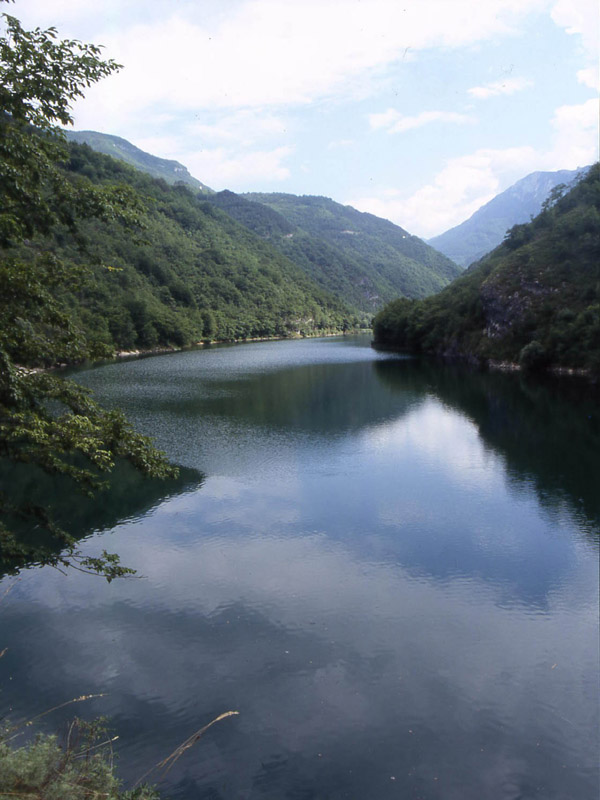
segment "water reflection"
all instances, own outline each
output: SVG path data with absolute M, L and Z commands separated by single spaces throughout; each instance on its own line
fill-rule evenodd
M 178 798 L 374 798 L 419 797 L 470 800 L 540 796 L 552 800 L 593 797 L 598 787 L 597 761 L 598 577 L 594 497 L 587 476 L 560 476 L 577 459 L 568 452 L 568 441 L 579 447 L 586 469 L 598 471 L 598 454 L 577 406 L 557 400 L 552 448 L 542 443 L 544 425 L 551 425 L 550 401 L 504 376 L 475 376 L 382 357 L 354 344 L 298 342 L 259 346 L 255 357 L 234 348 L 174 357 L 172 378 L 168 358 L 137 362 L 132 376 L 120 366 L 87 374 L 109 398 L 126 397 L 130 414 L 207 475 L 200 491 L 179 493 L 112 531 L 110 546 L 148 578 L 107 584 L 77 575 L 66 580 L 48 570 L 24 572 L 2 612 L 2 644 L 11 648 L 0 664 L 8 702 L 38 710 L 83 692 L 108 691 L 89 711 L 111 715 L 121 738 L 121 770 L 132 781 L 219 712 L 235 708 L 241 714 L 216 727 L 172 770 L 166 789 Z M 555 453 L 562 461 L 548 465 L 532 448 Z M 104 535 L 85 543 L 92 552 L 108 545 Z
M 373 363 L 374 369 L 381 381 L 401 395 L 407 392 L 418 395 L 430 390 L 446 405 L 474 422 L 484 444 L 505 459 L 508 475 L 516 490 L 520 485 L 525 492 L 534 484 L 541 505 L 560 513 L 564 504 L 589 523 L 588 532 L 597 538 L 600 521 L 600 494 L 598 490 L 600 451 L 600 389 L 569 379 L 560 381 L 527 379 L 521 376 L 472 372 L 460 367 L 433 365 L 427 362 L 402 361 Z
M 175 461 L 211 474 L 249 473 L 282 467 L 306 440 L 321 449 L 330 441 L 395 421 L 432 397 L 474 423 L 485 448 L 503 458 L 510 478 L 538 486 L 540 502 L 567 503 L 573 512 L 583 514 L 593 529 L 600 523 L 600 495 L 596 490 L 600 444 L 600 397 L 598 389 L 575 383 L 528 381 L 519 376 L 471 372 L 456 366 L 444 366 L 373 352 L 366 337 L 349 337 L 345 339 L 268 343 L 177 354 L 110 366 L 79 375 L 105 402 L 120 404 L 145 432 L 154 436 Z
M 106 483 L 92 499 L 76 489 L 73 482 L 63 476 L 49 474 L 36 467 L 26 464 L 15 464 L 0 460 L 0 483 L 3 491 L 17 507 L 47 508 L 54 524 L 64 530 L 76 540 L 80 540 L 94 532 L 107 531 L 119 524 L 142 518 L 159 504 L 180 495 L 195 491 L 202 485 L 204 476 L 196 470 L 184 467 L 180 469 L 178 476 L 163 480 L 149 478 L 142 475 L 128 462 L 123 460 L 116 463 L 112 471 L 106 475 Z M 32 530 L 30 521 L 21 535 L 31 547 L 44 549 L 51 553 L 60 551 L 62 545 L 46 531 Z M 17 571 L 24 565 L 16 560 L 6 561 L 0 558 L 0 574 Z M 19 530 L 19 519 L 12 521 L 15 529 Z
M 142 771 L 142 764 L 155 763 L 194 729 L 223 710 L 234 708 L 242 714 L 217 730 L 172 775 L 173 783 L 187 786 L 185 797 L 236 796 L 292 797 L 301 788 L 315 797 L 396 796 L 398 792 L 425 792 L 432 797 L 510 797 L 532 785 L 544 787 L 544 797 L 586 796 L 594 784 L 594 706 L 593 687 L 595 614 L 589 602 L 594 570 L 580 571 L 577 584 L 558 588 L 546 610 L 504 608 L 495 589 L 472 578 L 448 583 L 416 579 L 398 565 L 367 563 L 322 536 L 201 540 L 165 554 L 164 516 L 148 529 L 128 532 L 124 555 L 141 554 L 140 568 L 150 578 L 132 588 L 122 583 L 109 589 L 75 579 L 68 589 L 53 575 L 31 587 L 18 586 L 21 602 L 4 613 L 4 636 L 21 638 L 10 659 L 13 697 L 35 685 L 37 698 L 74 696 L 81 691 L 109 691 L 109 697 L 96 703 L 94 711 L 113 715 L 122 743 L 123 764 L 132 778 Z M 48 652 L 60 651 L 60 673 L 48 669 Z M 514 793 L 499 791 L 495 781 L 513 783 Z

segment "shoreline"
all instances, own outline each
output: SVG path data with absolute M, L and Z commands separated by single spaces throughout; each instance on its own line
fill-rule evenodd
M 365 334 L 369 331 L 358 330 L 350 330 L 345 332 L 325 333 L 320 333 L 312 335 L 280 336 L 252 337 L 240 339 L 226 339 L 204 340 L 188 345 L 179 347 L 175 346 L 168 346 L 146 349 L 125 350 L 115 351 L 114 355 L 107 360 L 133 358 L 187 351 L 225 344 L 239 344 L 256 342 L 277 341 L 292 341 L 304 339 L 333 337 L 340 336 Z M 100 359 L 103 361 L 107 359 Z
M 588 368 L 569 367 L 558 365 L 550 366 L 541 371 L 527 372 L 518 362 L 491 359 L 483 360 L 469 355 L 456 353 L 451 354 L 435 353 L 416 353 L 384 343 L 378 343 L 373 340 L 372 345 L 373 349 L 421 357 L 430 358 L 448 363 L 460 363 L 475 369 L 482 371 L 523 373 L 521 374 L 573 378 L 587 381 L 592 385 L 598 385 L 600 378 Z
M 351 329 L 353 330 L 326 333 L 322 332 L 306 335 L 251 337 L 240 339 L 226 339 L 204 340 L 186 346 L 165 346 L 146 349 L 124 350 L 115 351 L 113 355 L 83 362 L 79 364 L 62 364 L 48 368 L 35 368 L 39 371 L 48 371 L 58 369 L 78 368 L 86 364 L 93 365 L 112 363 L 123 360 L 134 360 L 159 355 L 190 351 L 207 348 L 218 345 L 276 341 L 293 341 L 305 339 L 328 338 L 352 335 L 372 335 L 372 329 Z
M 575 377 L 588 379 L 593 382 L 596 380 L 590 370 L 585 368 L 579 368 L 559 366 L 551 366 L 539 374 L 549 374 L 559 376 Z M 501 361 L 497 361 L 490 359 L 487 363 L 487 368 L 493 371 L 506 371 L 523 372 L 522 366 L 515 362 Z
M 227 339 L 203 340 L 193 344 L 182 346 L 164 346 L 145 349 L 125 350 L 119 350 L 110 355 L 89 359 L 79 362 L 64 362 L 46 367 L 29 367 L 22 365 L 15 365 L 17 369 L 23 373 L 28 374 L 78 369 L 129 360 L 134 360 L 154 356 L 202 349 L 217 345 L 275 341 L 292 341 L 304 339 L 328 338 L 337 336 L 360 335 L 372 335 L 372 329 L 353 329 L 347 331 L 325 333 L 321 332 L 311 335 L 255 337 L 240 339 Z

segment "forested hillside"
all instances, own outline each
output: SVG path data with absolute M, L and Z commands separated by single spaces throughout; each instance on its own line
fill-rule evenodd
M 357 258 L 345 254 L 339 249 L 291 224 L 283 216 L 266 205 L 248 200 L 229 191 L 225 191 L 209 196 L 208 200 L 261 237 L 266 239 L 324 289 L 339 297 L 356 311 L 364 322 L 369 324 L 374 310 L 382 305 L 381 295 L 389 296 L 392 291 L 386 281 L 376 274 L 369 276 Z
M 55 227 L 48 236 L 33 238 L 19 248 L 19 257 L 26 259 L 42 250 L 77 268 L 77 278 L 57 288 L 57 299 L 71 310 L 73 320 L 96 355 L 109 354 L 116 349 L 145 349 L 168 345 L 183 346 L 205 339 L 233 339 L 304 334 L 344 329 L 359 322 L 345 305 L 318 287 L 300 269 L 269 244 L 182 185 L 171 186 L 80 144 L 70 143 L 65 172 L 70 181 L 99 187 L 125 185 L 139 208 L 139 227 L 132 229 L 107 219 L 81 221 L 75 234 L 65 225 Z
M 187 169 L 177 162 L 159 158 L 143 151 L 122 138 L 92 131 L 66 131 L 69 140 L 87 144 L 95 151 L 112 156 L 170 184 L 185 183 L 192 189 L 200 190 L 203 199 L 217 207 L 270 244 L 324 290 L 338 298 L 354 316 L 354 324 L 369 325 L 373 313 L 399 294 L 409 297 L 424 297 L 440 289 L 460 272 L 453 263 L 420 240 L 392 223 L 341 205 L 325 198 L 284 195 L 238 195 L 227 190 L 215 193 L 188 173 Z
M 529 369 L 553 367 L 580 368 L 600 375 L 600 168 L 597 163 L 578 184 L 560 199 L 554 198 L 546 203 L 544 209 L 531 223 L 513 226 L 503 244 L 439 294 L 418 302 L 400 299 L 391 303 L 376 317 L 374 329 L 376 343 L 410 351 L 462 357 L 479 361 L 498 360 L 516 362 Z
M 212 195 L 209 199 L 261 236 L 265 237 L 323 287 L 333 292 L 355 307 L 370 313 L 398 295 L 414 298 L 424 297 L 441 289 L 461 272 L 458 266 L 418 238 L 390 222 L 322 197 L 251 193 L 239 196 L 227 192 Z M 252 201 L 253 208 L 243 201 Z

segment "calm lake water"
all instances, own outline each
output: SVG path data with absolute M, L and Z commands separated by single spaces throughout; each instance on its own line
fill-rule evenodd
M 41 729 L 58 730 L 72 713 L 109 716 L 119 737 L 120 773 L 131 783 L 219 713 L 235 709 L 240 715 L 218 722 L 177 763 L 160 786 L 167 796 L 182 799 L 386 800 L 390 798 L 595 800 L 598 793 L 598 545 L 600 525 L 600 423 L 597 398 L 573 387 L 531 382 L 514 375 L 484 375 L 375 352 L 364 337 L 223 346 L 105 366 L 77 374 L 104 402 L 118 405 L 183 468 L 179 481 L 156 485 L 120 470 L 118 483 L 93 510 L 73 498 L 57 498 L 58 511 L 74 520 L 87 552 L 113 550 L 145 577 L 111 583 L 73 573 L 66 577 L 50 569 L 28 569 L 0 586 L 15 585 L 0 607 L 0 648 L 10 648 L 0 663 L 0 701 L 12 717 L 27 716 L 84 693 L 107 692 L 107 696 L 44 718 Z

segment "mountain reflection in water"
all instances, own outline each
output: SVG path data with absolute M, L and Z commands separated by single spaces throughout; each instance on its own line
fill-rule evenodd
M 89 705 L 88 714 L 109 714 L 120 737 L 120 770 L 127 781 L 136 779 L 215 715 L 233 708 L 241 714 L 216 725 L 176 763 L 164 786 L 165 794 L 180 798 L 426 798 L 442 799 L 594 797 L 598 788 L 598 500 L 594 478 L 600 473 L 598 405 L 593 396 L 571 397 L 556 384 L 530 383 L 515 375 L 480 375 L 373 352 L 364 338 L 229 346 L 108 366 L 78 374 L 105 402 L 118 404 L 178 462 L 205 474 L 203 483 L 149 504 L 148 510 L 118 525 L 86 541 L 86 548 L 116 550 L 146 578 L 109 584 L 74 574 L 66 579 L 47 569 L 24 571 L 2 611 L 4 702 L 25 714 L 83 693 L 109 692 Z M 44 724 L 52 729 L 68 716 L 60 712 Z

